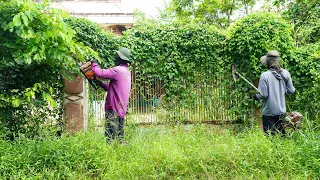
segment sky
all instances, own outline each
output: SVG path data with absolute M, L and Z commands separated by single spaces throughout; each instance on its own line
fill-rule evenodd
M 145 14 L 150 16 L 155 17 L 160 14 L 157 8 L 159 8 L 164 9 L 165 5 L 165 2 L 167 2 L 170 0 L 122 0 L 122 5 L 124 9 L 130 9 L 131 11 L 135 9 L 138 9 L 145 13 Z
M 169 2 L 169 0 L 121 0 L 121 3 L 106 3 L 98 1 L 64 1 L 56 3 L 55 2 L 55 7 L 61 8 L 67 10 L 68 12 L 81 13 L 120 13 L 118 12 L 127 13 L 131 13 L 136 9 L 138 9 L 143 12 L 147 15 L 154 17 L 158 16 L 159 12 L 158 8 L 164 9 L 165 7 L 166 2 Z

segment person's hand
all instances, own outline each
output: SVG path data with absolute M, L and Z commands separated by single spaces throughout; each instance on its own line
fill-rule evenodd
M 253 99 L 257 101 L 259 101 L 258 94 L 254 94 L 256 95 L 253 95 Z
M 97 63 L 99 62 L 95 59 L 93 59 L 92 61 L 91 59 L 91 64 L 93 63 Z
M 93 81 L 97 86 L 102 87 L 102 81 L 97 79 L 93 80 Z

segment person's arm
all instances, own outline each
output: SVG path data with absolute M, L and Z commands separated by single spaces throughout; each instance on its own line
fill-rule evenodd
M 294 88 L 290 73 L 288 71 L 288 79 L 286 85 L 287 86 L 286 89 L 286 94 L 293 94 L 295 92 L 295 88 Z
M 114 79 L 114 78 L 117 73 L 117 68 L 115 67 L 107 69 L 101 69 L 99 65 L 97 64 L 99 63 L 93 62 L 92 65 L 92 70 L 98 78 L 105 79 Z
M 109 87 L 109 84 L 104 82 L 100 80 L 93 80 L 96 85 L 102 88 L 106 91 L 108 91 Z
M 256 94 L 254 98 L 256 100 L 266 99 L 268 96 L 269 95 L 267 82 L 265 77 L 262 75 L 261 74 L 258 87 L 259 93 Z

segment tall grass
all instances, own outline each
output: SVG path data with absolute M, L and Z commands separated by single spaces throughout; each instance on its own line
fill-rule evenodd
M 319 130 L 304 130 L 287 137 L 267 137 L 258 129 L 250 128 L 237 133 L 228 129 L 224 129 L 214 126 L 198 125 L 152 126 L 144 127 L 132 125 L 126 126 L 126 138 L 129 145 L 123 145 L 116 142 L 106 143 L 102 134 L 98 132 L 81 133 L 75 136 L 66 136 L 61 138 L 49 137 L 33 140 L 21 138 L 13 142 L 0 140 L 0 179 L 123 179 L 315 179 L 320 176 L 320 147 Z

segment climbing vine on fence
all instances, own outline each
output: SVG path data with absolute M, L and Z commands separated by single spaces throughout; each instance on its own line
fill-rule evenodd
M 133 65 L 139 74 L 139 78 L 143 81 L 152 84 L 154 79 L 159 79 L 165 82 L 164 84 L 165 94 L 168 101 L 175 99 L 182 103 L 188 100 L 192 102 L 193 98 L 191 98 L 192 90 L 198 85 L 208 82 L 218 75 L 222 71 L 223 57 L 222 51 L 225 44 L 225 36 L 212 26 L 202 26 L 177 24 L 163 25 L 154 23 L 150 23 L 134 27 L 133 29 L 128 30 L 122 38 L 123 45 L 126 46 L 132 50 Z
M 139 81 L 134 83 L 137 94 L 144 96 L 155 87 L 156 82 L 160 82 L 161 89 L 157 95 L 164 97 L 164 105 L 168 107 L 177 106 L 192 109 L 200 96 L 202 105 L 230 109 L 244 115 L 251 113 L 254 102 L 250 97 L 256 92 L 243 81 L 233 82 L 231 71 L 231 64 L 235 63 L 239 72 L 253 82 L 257 82 L 261 73 L 266 70 L 258 59 L 273 48 L 281 53 L 282 66 L 290 71 L 297 90 L 296 94 L 288 98 L 289 107 L 294 109 L 312 112 L 318 110 L 320 106 L 314 99 L 319 97 L 319 44 L 309 44 L 303 47 L 294 47 L 291 28 L 289 24 L 277 14 L 269 13 L 254 13 L 235 22 L 226 32 L 207 25 L 173 23 L 169 24 L 153 21 L 141 23 L 126 31 L 122 37 L 117 37 L 101 30 L 98 25 L 83 19 L 71 18 L 64 11 L 51 8 L 45 3 L 35 3 L 30 0 L 8 0 L 0 3 L 0 119 L 0 134 L 13 139 L 18 133 L 24 133 L 31 137 L 37 135 L 39 127 L 47 121 L 41 117 L 50 117 L 60 114 L 52 110 L 59 107 L 59 100 L 62 96 L 62 80 L 70 74 L 79 72 L 75 61 L 84 61 L 94 58 L 99 59 L 102 66 L 109 67 L 113 66 L 114 51 L 121 47 L 127 47 L 131 50 L 132 68 Z M 215 104 L 217 101 L 230 102 L 237 101 L 235 109 L 233 103 Z M 198 89 L 206 89 L 199 93 Z M 55 112 L 50 114 L 43 112 Z M 228 87 L 223 90 L 222 86 Z
M 289 59 L 289 63 L 288 70 L 290 71 L 296 91 L 290 98 L 288 103 L 289 105 L 289 110 L 293 111 L 294 110 L 299 110 L 303 112 L 307 112 L 309 117 L 313 119 L 319 117 L 320 102 L 316 100 L 320 99 L 320 43 L 315 43 L 313 44 L 309 44 L 305 46 L 293 49 L 290 55 Z
M 77 42 L 81 42 L 82 43 L 86 46 L 90 47 L 97 52 L 99 57 L 100 57 L 100 65 L 102 65 L 102 67 L 112 67 L 114 64 L 114 59 L 115 51 L 118 50 L 119 46 L 119 38 L 118 38 L 113 34 L 109 32 L 103 31 L 99 25 L 83 18 L 68 17 L 70 18 L 65 19 L 65 22 L 75 31 L 75 35 L 74 38 Z

